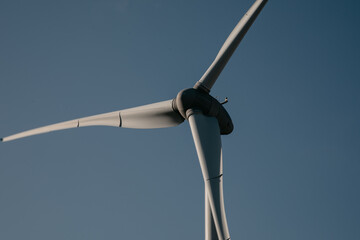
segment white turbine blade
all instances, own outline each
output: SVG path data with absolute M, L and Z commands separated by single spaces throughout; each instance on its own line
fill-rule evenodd
M 229 36 L 221 48 L 212 64 L 210 66 L 198 82 L 196 83 L 195 88 L 199 87 L 209 92 L 220 74 L 225 66 L 229 60 L 244 36 L 268 0 L 257 0 L 251 7 L 248 11 L 238 23 Z
M 156 103 L 133 108 L 111 112 L 77 119 L 59 123 L 46 126 L 22 132 L 0 139 L 5 142 L 29 136 L 65 129 L 89 126 L 108 126 L 130 128 L 152 129 L 153 128 L 162 128 L 175 126 L 183 122 L 183 118 L 176 112 L 172 108 L 172 100 L 165 101 Z
M 208 233 L 207 235 L 211 234 L 211 225 L 214 224 L 216 229 L 217 235 L 219 240 L 225 240 L 230 239 L 225 212 L 223 195 L 222 182 L 223 169 L 222 166 L 222 156 L 220 131 L 217 119 L 214 117 L 209 117 L 202 114 L 201 111 L 192 111 L 190 110 L 188 114 L 188 118 L 196 148 L 204 180 L 207 197 L 211 210 L 211 214 L 214 222 L 206 220 L 206 229 Z M 211 239 L 209 235 L 207 239 Z M 206 218 L 208 218 L 207 214 Z
M 126 128 L 151 129 L 156 128 L 163 128 L 176 126 L 183 122 L 184 120 L 179 113 L 174 111 L 172 103 L 174 101 L 172 100 L 165 101 L 156 103 L 142 106 L 128 109 L 120 111 L 121 121 L 121 127 Z
M 205 240 L 218 240 L 217 233 L 213 217 L 211 212 L 211 208 L 210 203 L 208 198 L 208 194 L 205 187 Z

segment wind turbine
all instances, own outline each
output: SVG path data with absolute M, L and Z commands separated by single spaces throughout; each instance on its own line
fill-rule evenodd
M 224 206 L 223 189 L 223 184 L 222 151 L 220 135 L 230 134 L 233 129 L 233 123 L 223 104 L 211 96 L 209 93 L 215 82 L 235 50 L 250 27 L 268 0 L 256 0 L 249 10 L 238 23 L 224 43 L 213 62 L 201 78 L 194 87 L 180 91 L 174 99 L 128 109 L 86 117 L 50 125 L 26 131 L 2 138 L 1 141 L 5 142 L 33 135 L 65 129 L 89 126 L 108 126 L 128 128 L 148 129 L 172 127 L 181 124 L 184 120 L 188 120 L 197 152 L 205 185 L 205 240 L 212 240 L 216 239 L 225 240 L 230 239 Z

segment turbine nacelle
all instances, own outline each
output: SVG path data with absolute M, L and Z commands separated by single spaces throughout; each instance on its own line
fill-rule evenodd
M 188 119 L 188 117 L 192 114 L 193 110 L 200 110 L 205 116 L 215 117 L 218 121 L 221 135 L 226 135 L 232 132 L 234 127 L 231 119 L 228 113 L 221 103 L 216 99 L 210 95 L 206 92 L 199 89 L 189 88 L 190 89 L 185 89 L 179 92 L 177 96 L 173 101 L 173 106 L 174 110 L 178 112 L 184 119 Z

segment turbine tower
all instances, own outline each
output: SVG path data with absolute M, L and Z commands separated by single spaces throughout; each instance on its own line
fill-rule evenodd
M 50 125 L 15 134 L 1 139 L 1 141 L 5 142 L 33 135 L 65 129 L 89 126 L 107 126 L 144 129 L 161 128 L 172 127 L 181 124 L 184 120 L 188 120 L 197 152 L 205 185 L 205 240 L 229 240 L 230 236 L 227 223 L 224 205 L 223 190 L 223 177 L 221 135 L 231 134 L 233 127 L 233 123 L 228 113 L 221 103 L 209 94 L 218 77 L 227 63 L 244 36 L 268 0 L 256 0 L 255 2 L 235 27 L 219 51 L 215 59 L 199 81 L 191 88 L 180 91 L 174 99 L 128 109 L 86 117 Z

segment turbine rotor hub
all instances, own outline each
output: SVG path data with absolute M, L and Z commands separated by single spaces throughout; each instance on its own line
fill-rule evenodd
M 230 134 L 233 130 L 233 124 L 231 119 L 228 113 L 221 103 L 213 97 L 206 92 L 199 90 L 200 89 L 188 88 L 190 89 L 185 89 L 179 92 L 177 96 L 173 101 L 173 106 L 174 110 L 178 112 L 184 119 L 188 119 L 187 112 L 189 110 L 200 110 L 203 114 L 207 116 L 216 117 L 218 121 L 220 129 L 220 134 L 225 135 Z

